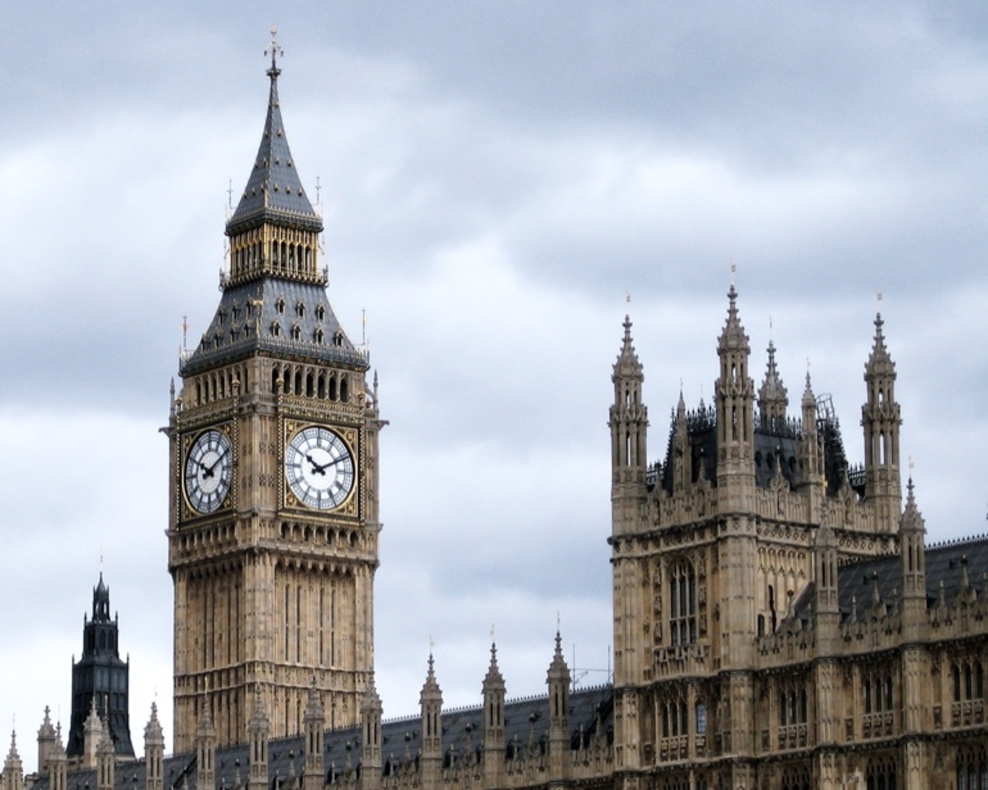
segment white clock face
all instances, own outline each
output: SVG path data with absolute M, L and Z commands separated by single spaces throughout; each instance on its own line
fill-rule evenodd
M 230 489 L 232 478 L 232 466 L 231 445 L 226 435 L 218 430 L 208 430 L 199 435 L 189 450 L 185 466 L 185 491 L 190 505 L 198 512 L 204 514 L 212 513 L 221 507 Z
M 320 426 L 311 426 L 301 430 L 293 436 L 286 451 L 285 464 L 286 479 L 291 490 L 299 502 L 311 508 L 322 510 L 334 509 L 344 502 L 353 488 L 355 477 L 353 457 L 348 447 L 341 437 L 333 431 Z

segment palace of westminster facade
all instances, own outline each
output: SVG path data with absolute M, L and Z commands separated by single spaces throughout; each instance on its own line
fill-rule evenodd
M 134 757 L 127 707 L 127 666 L 117 654 L 117 622 L 109 617 L 109 591 L 100 578 L 80 660 L 73 667 L 73 714 L 66 742 L 46 714 L 38 736 L 38 774 L 24 778 L 15 739 L 3 765 L 0 790 L 323 790 L 513 790 L 538 787 L 631 790 L 988 789 L 985 675 L 988 670 L 988 538 L 924 548 L 925 528 L 911 479 L 902 491 L 896 375 L 879 315 L 864 377 L 864 465 L 850 467 L 830 401 L 814 395 L 808 375 L 795 418 L 770 345 L 764 382 L 756 390 L 733 284 L 720 337 L 713 404 L 688 410 L 681 396 L 673 415 L 664 461 L 649 463 L 642 372 L 627 319 L 613 376 L 612 437 L 613 682 L 597 688 L 573 688 L 557 635 L 544 698 L 507 701 L 494 645 L 478 708 L 445 712 L 430 656 L 417 717 L 384 722 L 373 680 L 373 581 L 378 562 L 378 433 L 383 426 L 367 355 L 344 334 L 333 312 L 316 254 L 322 223 L 303 190 L 285 137 L 277 89 L 277 47 L 272 44 L 269 104 L 260 148 L 241 200 L 226 225 L 230 254 L 219 306 L 198 347 L 181 359 L 182 388 L 173 394 L 169 424 L 169 569 L 174 581 L 174 754 L 167 757 L 155 709 L 144 731 L 144 758 Z

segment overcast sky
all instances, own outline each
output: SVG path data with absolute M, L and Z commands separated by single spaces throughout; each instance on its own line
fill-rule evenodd
M 903 461 L 910 456 L 931 542 L 985 530 L 988 426 L 985 414 L 988 208 L 988 6 L 972 3 L 567 2 L 240 3 L 9 3 L 0 58 L 0 226 L 3 230 L 0 389 L 1 594 L 8 603 L 0 655 L 0 720 L 15 721 L 26 769 L 36 766 L 35 738 L 45 704 L 68 727 L 72 656 L 81 652 L 83 619 L 102 565 L 131 665 L 131 731 L 138 753 L 152 698 L 156 696 L 171 750 L 171 581 L 166 568 L 167 444 L 157 429 L 167 422 L 169 381 L 176 375 L 184 315 L 193 345 L 216 309 L 228 186 L 237 194 L 246 182 L 262 129 L 268 89 L 263 52 L 273 21 L 285 53 L 279 86 L 288 140 L 310 196 L 320 184 L 331 300 L 352 339 L 361 341 L 362 313 L 380 383 L 383 535 L 376 589 L 377 682 L 387 717 L 416 714 L 431 638 L 447 705 L 478 704 L 493 623 L 509 697 L 543 693 L 558 614 L 569 664 L 583 684 L 605 682 L 610 653 L 609 474 L 607 411 L 624 313 L 631 312 L 651 419 L 649 456 L 661 458 L 680 384 L 691 407 L 712 392 L 732 258 L 757 386 L 770 336 L 796 412 L 809 359 L 816 394 L 832 393 L 851 461 L 862 460 L 860 410 L 879 288 L 903 418 Z

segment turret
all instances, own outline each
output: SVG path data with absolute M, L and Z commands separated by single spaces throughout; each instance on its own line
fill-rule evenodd
M 441 713 L 443 698 L 434 673 L 434 660 L 431 652 L 429 653 L 427 677 L 420 695 L 421 719 L 421 777 L 423 790 L 436 790 L 439 785 L 442 763 L 442 730 Z
M 163 790 L 163 760 L 165 743 L 162 728 L 158 718 L 156 702 L 152 702 L 150 718 L 144 730 L 145 762 L 145 790 Z
M 210 713 L 208 704 L 203 704 L 202 712 L 196 733 L 197 775 L 196 784 L 196 790 L 215 790 L 215 764 L 216 732 Z
M 569 778 L 570 754 L 569 703 L 570 673 L 562 653 L 560 633 L 558 629 L 555 638 L 555 653 L 547 674 L 549 713 L 549 770 L 550 782 L 561 782 Z
M 56 737 L 49 754 L 47 765 L 47 769 L 49 781 L 49 790 L 67 790 L 67 758 L 63 744 L 59 727 L 56 731 Z
M 901 488 L 899 474 L 899 437 L 901 421 L 899 404 L 895 400 L 896 367 L 888 354 L 883 333 L 883 321 L 880 312 L 875 319 L 876 328 L 873 347 L 865 368 L 864 378 L 868 397 L 862 408 L 862 420 L 865 448 L 865 499 L 877 502 L 879 530 L 892 531 L 896 527 L 901 508 Z
M 96 750 L 97 790 L 114 790 L 114 779 L 115 759 L 114 748 L 108 723 L 104 721 L 102 725 L 100 737 Z
M 754 385 L 748 373 L 750 346 L 739 317 L 736 302 L 737 294 L 733 282 L 728 293 L 729 303 L 727 320 L 718 341 L 720 374 L 715 384 L 715 404 L 717 419 L 717 453 L 716 476 L 718 510 L 729 523 L 719 547 L 722 557 L 731 557 L 721 567 L 720 659 L 722 668 L 751 667 L 756 634 L 758 596 L 753 558 L 757 555 L 751 519 L 755 509 L 754 418 Z M 753 739 L 743 726 L 734 726 L 737 733 L 733 748 L 740 753 L 746 752 Z M 731 682 L 750 684 L 750 678 L 737 676 Z M 732 710 L 732 727 L 736 719 Z
M 769 427 L 785 422 L 787 414 L 788 400 L 787 390 L 783 384 L 777 368 L 774 342 L 770 341 L 767 350 L 768 358 L 766 374 L 759 391 L 758 404 L 760 415 L 763 425 Z
M 672 456 L 670 460 L 673 492 L 685 491 L 692 484 L 692 451 L 688 431 L 685 402 L 681 388 L 675 414 L 672 440 L 673 448 Z
M 302 790 L 322 790 L 324 784 L 325 762 L 323 745 L 324 741 L 324 725 L 325 717 L 319 691 L 313 682 L 310 688 L 304 715 L 304 727 L 305 749 Z
M 44 710 L 44 719 L 37 736 L 38 753 L 37 772 L 42 775 L 47 772 L 49 758 L 56 742 L 56 732 L 50 720 L 50 709 L 47 705 Z
M 907 483 L 907 499 L 899 529 L 902 575 L 902 618 L 904 635 L 914 638 L 918 636 L 919 627 L 926 622 L 927 599 L 926 592 L 924 539 L 925 533 L 925 522 L 916 505 L 912 478 Z
M 362 790 L 377 790 L 381 787 L 382 773 L 382 742 L 381 723 L 383 712 L 381 701 L 372 678 L 367 688 L 361 708 L 361 725 L 363 738 L 360 777 Z
M 4 763 L 2 778 L 2 790 L 24 790 L 23 769 L 22 763 L 16 745 L 16 732 L 12 731 L 10 748 Z
M 728 293 L 729 301 L 728 318 L 718 341 L 718 354 L 720 362 L 720 374 L 715 384 L 715 396 L 717 415 L 717 481 L 722 493 L 727 493 L 727 506 L 732 510 L 751 509 L 748 499 L 753 495 L 754 481 L 753 433 L 754 405 L 753 395 L 754 385 L 748 373 L 750 350 L 749 340 L 740 321 L 736 304 L 737 293 L 733 284 Z
M 630 531 L 637 522 L 638 504 L 644 501 L 646 490 L 645 476 L 647 461 L 646 435 L 648 422 L 647 409 L 642 402 L 643 369 L 635 351 L 632 339 L 630 318 L 625 316 L 622 348 L 613 367 L 614 400 L 609 413 L 612 448 L 612 502 L 614 531 Z
M 97 713 L 95 696 L 91 698 L 89 713 L 84 722 L 83 728 L 84 734 L 83 741 L 82 766 L 91 769 L 96 767 L 97 759 L 97 752 L 102 732 L 102 723 Z
M 490 665 L 482 686 L 484 702 L 483 757 L 484 787 L 488 789 L 500 787 L 503 783 L 503 767 L 505 750 L 504 725 L 505 684 L 497 663 L 496 645 L 492 642 Z
M 817 531 L 814 558 L 815 608 L 814 616 L 821 653 L 827 654 L 836 650 L 839 636 L 838 629 L 840 624 L 838 578 L 838 544 L 832 528 L 824 522 Z
M 248 722 L 249 773 L 248 782 L 248 790 L 267 790 L 268 780 L 268 753 L 270 724 L 263 708 L 259 687 L 255 690 L 253 711 Z
M 69 757 L 83 756 L 84 765 L 95 765 L 95 741 L 86 747 L 86 720 L 91 708 L 94 704 L 96 715 L 108 724 L 116 753 L 123 757 L 134 757 L 129 726 L 129 664 L 120 658 L 118 647 L 119 628 L 117 616 L 111 616 L 109 589 L 100 573 L 98 583 L 93 589 L 91 619 L 84 617 L 83 652 L 78 662 L 72 662 L 72 708 L 66 752 Z

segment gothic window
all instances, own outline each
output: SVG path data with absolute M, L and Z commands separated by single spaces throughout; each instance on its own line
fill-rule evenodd
M 314 332 L 314 341 L 318 344 L 322 344 L 324 341 L 324 335 L 323 331 L 321 327 L 317 327 Z
M 669 701 L 662 706 L 662 737 L 666 738 L 684 736 L 688 734 L 688 711 L 686 703 L 681 701 Z
M 325 319 L 325 307 L 320 304 L 315 309 L 316 318 L 321 321 Z
M 787 768 L 783 773 L 781 786 L 782 790 L 810 790 L 811 786 L 810 781 L 810 770 L 805 766 Z
M 955 760 L 956 768 L 956 787 L 960 790 L 988 790 L 988 761 L 985 749 L 982 745 L 981 747 L 964 747 L 958 750 Z
M 896 790 L 897 786 L 896 779 L 895 758 L 890 757 L 872 759 L 868 763 L 866 773 L 866 790 Z
M 301 327 L 297 324 L 293 324 L 291 331 L 291 336 L 293 340 L 299 340 L 301 335 Z
M 953 684 L 953 701 L 957 703 L 968 700 L 984 698 L 984 671 L 982 663 L 977 660 L 967 660 L 953 663 L 951 668 Z
M 279 314 L 283 314 L 285 309 L 285 301 L 283 297 L 279 297 L 276 302 L 276 309 Z
M 703 735 L 706 733 L 707 721 L 706 706 L 701 702 L 696 704 L 695 712 L 696 734 Z
M 333 341 L 334 346 L 341 347 L 343 343 L 343 335 L 341 331 L 337 330 L 334 334 Z
M 304 317 L 305 313 L 305 304 L 301 301 L 297 303 L 295 310 L 298 317 Z
M 280 337 L 280 324 L 276 321 L 271 324 L 271 334 L 276 337 Z
M 696 586 L 695 575 L 691 563 L 685 559 L 681 559 L 672 566 L 668 575 L 670 596 L 669 603 L 669 626 L 671 645 L 693 644 L 696 640 Z

